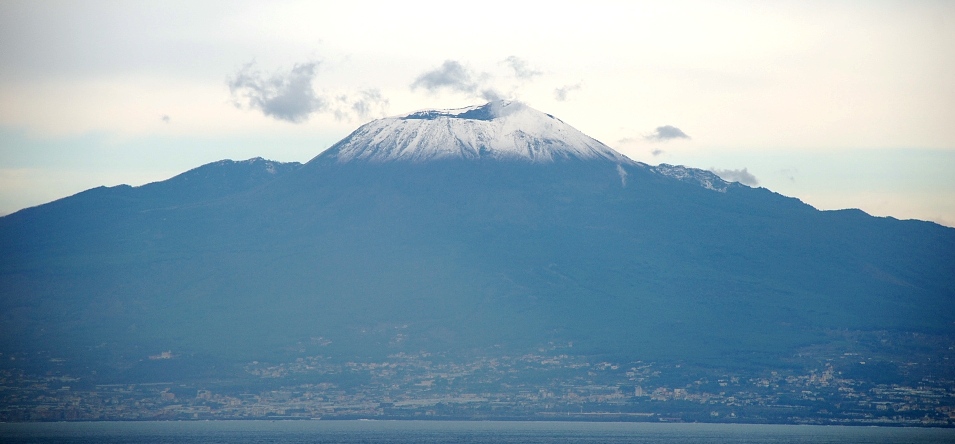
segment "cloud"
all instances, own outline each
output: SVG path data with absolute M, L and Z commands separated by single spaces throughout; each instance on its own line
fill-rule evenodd
M 646 139 L 644 138 L 623 137 L 616 142 L 618 147 L 622 146 L 633 145 L 639 146 L 641 145 L 640 141 Z M 664 153 L 664 150 L 657 148 L 653 148 L 650 152 L 654 157 L 658 156 Z
M 379 89 L 368 89 L 357 92 L 355 97 L 349 94 L 342 94 L 336 97 L 334 103 L 329 106 L 332 115 L 338 120 L 353 120 L 353 118 L 364 119 L 371 117 L 380 117 L 386 115 L 389 104 L 388 99 L 384 98 Z
M 388 100 L 382 97 L 381 92 L 377 89 L 370 89 L 359 92 L 360 98 L 351 103 L 351 109 L 360 117 L 365 118 L 377 111 L 381 113 L 385 113 L 389 104 Z
M 621 180 L 621 183 L 622 187 L 626 187 L 628 172 L 619 164 L 618 163 L 616 167 L 619 176 Z
M 273 118 L 294 123 L 306 121 L 312 113 L 324 111 L 328 108 L 328 100 L 316 94 L 313 85 L 319 62 L 312 61 L 307 63 L 297 64 L 288 72 L 277 72 L 267 77 L 254 68 L 254 62 L 247 63 L 233 76 L 227 82 L 235 105 L 240 108 L 256 109 Z
M 716 174 L 726 181 L 735 182 L 750 186 L 758 186 L 759 182 L 755 176 L 748 172 L 746 168 L 734 170 L 728 169 L 723 170 L 719 169 L 711 168 L 710 171 Z
M 798 173 L 798 170 L 794 168 L 787 168 L 779 171 L 779 173 L 785 177 L 792 182 L 795 182 L 795 177 Z
M 430 93 L 436 93 L 443 89 L 449 90 L 485 100 L 492 101 L 503 99 L 507 96 L 488 84 L 492 78 L 490 74 L 486 73 L 476 74 L 456 60 L 446 60 L 441 66 L 418 76 L 410 86 L 412 90 L 423 89 Z
M 480 93 L 480 97 L 485 100 L 490 101 L 504 100 L 507 97 L 502 93 L 493 88 L 485 88 Z
M 447 88 L 455 92 L 474 93 L 478 88 L 478 83 L 474 78 L 473 73 L 459 62 L 452 60 L 446 60 L 440 67 L 422 74 L 411 84 L 411 90 L 422 88 L 432 93 L 436 92 L 442 88 Z
M 513 55 L 507 57 L 497 65 L 505 64 L 513 74 L 498 71 L 494 74 L 486 71 L 475 70 L 456 60 L 446 60 L 439 66 L 419 74 L 409 86 L 412 91 L 422 89 L 431 94 L 437 94 L 443 91 L 463 94 L 472 98 L 477 98 L 489 101 L 494 101 L 506 99 L 516 96 L 519 89 L 536 78 L 543 75 L 543 72 L 535 69 L 524 59 Z M 580 84 L 564 86 L 558 89 L 561 100 L 565 99 L 569 92 L 580 88 Z
M 169 115 L 165 115 L 165 114 L 160 117 L 160 118 L 163 123 L 169 124 L 171 121 L 171 119 Z
M 629 137 L 625 137 L 618 140 L 617 143 L 619 145 L 627 145 L 632 143 L 636 141 L 634 138 Z
M 527 61 L 516 56 L 513 55 L 506 58 L 503 62 L 507 64 L 513 69 L 515 77 L 524 80 L 528 80 L 543 74 L 542 72 L 528 67 Z
M 339 93 L 334 96 L 330 93 L 319 94 L 315 91 L 314 84 L 319 62 L 312 61 L 296 65 L 288 72 L 277 72 L 267 76 L 255 69 L 254 62 L 247 63 L 233 76 L 227 80 L 235 107 L 259 110 L 265 115 L 280 120 L 296 123 L 304 122 L 313 114 L 326 113 L 341 121 L 384 116 L 389 105 L 389 100 L 382 96 L 380 90 L 372 88 L 354 92 Z
M 690 137 L 678 128 L 670 125 L 664 125 L 656 128 L 654 132 L 644 137 L 645 140 L 656 142 L 663 142 L 675 139 L 690 139 Z
M 554 95 L 555 99 L 559 101 L 563 101 L 567 100 L 569 93 L 573 91 L 580 90 L 582 86 L 580 82 L 570 85 L 566 85 L 559 87 L 554 90 Z

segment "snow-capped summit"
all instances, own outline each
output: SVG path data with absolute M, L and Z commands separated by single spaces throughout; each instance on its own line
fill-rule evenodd
M 443 159 L 478 159 L 521 160 L 544 163 L 568 159 L 607 159 L 618 163 L 633 164 L 631 160 L 600 142 L 584 134 L 553 116 L 536 110 L 520 102 L 512 101 L 494 101 L 483 105 L 447 110 L 425 110 L 373 121 L 362 126 L 319 156 L 335 158 L 339 163 L 360 160 L 374 162 L 404 161 L 421 162 Z

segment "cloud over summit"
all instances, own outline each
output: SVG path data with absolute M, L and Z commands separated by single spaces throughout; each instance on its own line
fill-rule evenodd
M 528 80 L 543 74 L 541 71 L 531 68 L 526 60 L 513 55 L 507 57 L 503 62 L 513 69 L 515 77 L 522 80 Z
M 574 91 L 581 90 L 582 86 L 580 82 L 575 84 L 565 85 L 561 87 L 555 88 L 554 92 L 554 96 L 557 101 L 563 101 L 567 100 L 570 93 Z
M 411 85 L 412 90 L 422 88 L 430 92 L 434 92 L 442 88 L 447 88 L 453 91 L 460 92 L 474 92 L 477 88 L 477 82 L 473 79 L 473 75 L 470 70 L 463 66 L 460 62 L 453 60 L 446 60 L 441 66 L 432 70 L 419 75 Z
M 492 87 L 485 85 L 491 76 L 486 73 L 477 74 L 456 60 L 446 60 L 441 66 L 421 74 L 415 80 L 410 86 L 411 90 L 424 89 L 430 93 L 436 93 L 445 88 L 451 91 L 466 94 L 473 97 L 478 97 L 490 101 L 502 99 L 504 95 Z

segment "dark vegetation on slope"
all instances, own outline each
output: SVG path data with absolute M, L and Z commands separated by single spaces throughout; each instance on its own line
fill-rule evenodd
M 431 350 L 458 353 L 523 350 L 550 343 L 572 343 L 576 353 L 648 360 L 678 360 L 725 367 L 779 362 L 801 347 L 826 343 L 828 330 L 913 331 L 955 337 L 955 230 L 925 222 L 875 218 L 856 210 L 824 212 L 764 189 L 732 186 L 722 193 L 663 176 L 642 165 L 627 166 L 627 183 L 623 186 L 615 164 L 605 161 L 570 161 L 544 165 L 517 162 L 455 161 L 425 163 L 336 164 L 320 157 L 306 165 L 253 162 L 218 162 L 148 186 L 100 188 L 0 218 L 0 349 L 4 354 L 45 352 L 118 378 L 151 374 L 148 355 L 171 349 L 182 357 L 175 372 L 199 377 L 223 374 L 250 360 L 278 360 L 310 353 L 372 357 L 403 351 Z

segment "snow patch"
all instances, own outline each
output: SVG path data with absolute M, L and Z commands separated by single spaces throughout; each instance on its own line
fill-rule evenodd
M 724 180 L 712 172 L 678 165 L 661 164 L 651 169 L 656 173 L 682 181 L 696 184 L 708 189 L 725 193 L 732 184 Z
M 447 110 L 422 110 L 399 116 L 376 120 L 362 126 L 319 156 L 332 156 L 339 162 L 363 161 L 378 162 L 404 161 L 417 162 L 445 159 L 474 159 L 525 160 L 544 163 L 567 159 L 607 159 L 619 164 L 633 164 L 634 162 L 602 143 L 584 134 L 551 115 L 540 112 L 520 102 L 508 101 L 494 101 L 483 105 Z

